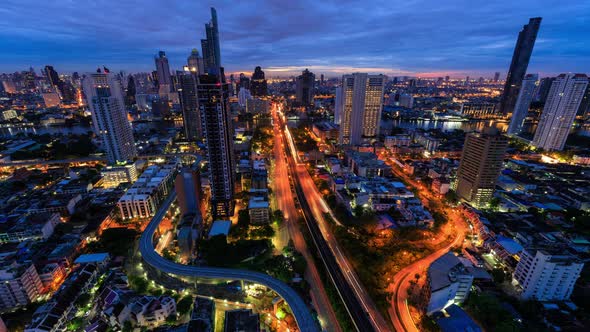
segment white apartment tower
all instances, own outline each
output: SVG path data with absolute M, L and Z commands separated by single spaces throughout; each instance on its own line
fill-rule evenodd
M 335 88 L 335 99 L 334 118 L 334 123 L 340 125 L 343 105 L 343 90 L 342 86 L 340 86 Z
M 376 138 L 379 133 L 379 128 L 383 102 L 383 93 L 386 80 L 386 76 L 382 75 L 369 75 L 365 73 L 355 73 L 350 75 L 344 75 L 342 81 L 342 113 L 340 116 L 340 132 L 339 143 L 346 145 L 358 145 Z
M 527 249 L 522 252 L 520 260 L 514 273 L 514 278 L 518 283 L 522 290 L 520 297 L 523 299 L 534 299 L 540 301 L 559 301 L 569 299 L 574 287 L 574 285 L 582 270 L 584 263 L 573 256 L 560 251 L 540 249 L 541 250 Z
M 112 165 L 121 162 L 132 160 L 137 154 L 131 126 L 127 118 L 127 113 L 124 106 L 124 101 L 119 83 L 110 73 L 91 73 L 86 76 L 83 83 L 83 87 L 87 100 L 88 106 L 92 115 L 92 119 L 95 132 L 102 140 L 103 147 L 107 154 L 108 163 Z
M 555 150 L 559 151 L 563 149 L 585 91 L 588 84 L 588 77 L 584 74 L 573 74 L 561 74 L 552 83 L 541 117 L 539 124 L 532 142 L 533 146 L 547 150 Z
M 537 87 L 539 83 L 538 78 L 538 74 L 527 74 L 523 80 L 512 115 L 510 124 L 507 131 L 507 135 L 515 135 L 519 134 L 522 130 L 523 125 L 529 109 L 530 104 L 535 94 Z

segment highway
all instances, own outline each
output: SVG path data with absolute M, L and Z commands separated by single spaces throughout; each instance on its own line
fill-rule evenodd
M 426 271 L 432 262 L 439 258 L 448 252 L 451 248 L 462 245 L 467 231 L 467 224 L 462 217 L 461 213 L 452 208 L 445 206 L 441 201 L 441 213 L 445 213 L 451 222 L 451 227 L 447 227 L 447 232 L 443 232 L 442 236 L 454 237 L 453 241 L 446 246 L 400 270 L 393 278 L 393 282 L 389 285 L 389 289 L 392 293 L 391 303 L 393 312 L 392 317 L 392 322 L 396 331 L 406 331 L 410 332 L 419 331 L 412 317 L 407 304 L 408 292 L 410 285 L 410 281 L 414 279 L 414 275 L 418 274 L 422 276 L 426 276 Z M 419 197 L 425 204 L 428 201 L 440 201 L 440 199 L 434 195 L 422 184 L 414 180 L 402 171 L 400 171 L 394 163 L 386 159 L 396 176 L 402 179 L 406 184 L 419 190 Z
M 323 329 L 329 332 L 341 332 L 342 330 L 328 297 L 314 260 L 306 243 L 298 224 L 299 212 L 295 205 L 294 194 L 291 189 L 291 178 L 285 152 L 285 147 L 279 126 L 274 126 L 274 147 L 273 151 L 274 157 L 274 167 L 272 179 L 272 185 L 278 207 L 284 214 L 285 220 L 281 226 L 280 240 L 278 249 L 281 249 L 291 239 L 296 250 L 302 254 L 307 264 L 305 275 L 305 279 L 309 282 L 312 301 L 317 311 Z M 275 115 L 274 122 L 277 125 L 279 122 Z
M 338 292 L 355 326 L 358 331 L 391 331 L 390 327 L 381 315 L 359 280 L 357 275 L 340 248 L 336 239 L 332 234 L 324 217 L 324 213 L 329 213 L 322 199 L 304 165 L 296 162 L 296 152 L 291 138 L 287 139 L 287 129 L 281 121 L 281 132 L 285 146 L 290 146 L 288 162 L 291 171 L 295 170 L 295 190 L 304 214 L 305 220 L 313 240 L 327 269 L 328 273 Z
M 145 229 L 140 239 L 140 251 L 144 261 L 155 268 L 163 272 L 179 276 L 205 278 L 231 280 L 243 280 L 263 285 L 273 290 L 289 304 L 294 316 L 300 330 L 305 332 L 310 331 L 310 332 L 319 331 L 318 325 L 311 314 L 310 310 L 302 299 L 294 290 L 284 283 L 270 276 L 263 273 L 252 271 L 236 269 L 192 266 L 175 263 L 167 260 L 158 254 L 154 248 L 154 234 L 159 224 L 165 215 L 170 206 L 176 197 L 175 191 L 172 191 L 161 207 Z

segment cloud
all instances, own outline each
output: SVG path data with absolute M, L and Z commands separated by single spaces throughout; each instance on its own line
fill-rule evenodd
M 270 0 L 233 1 L 139 0 L 118 1 L 112 0 L 61 0 L 40 2 L 36 0 L 4 0 L 0 13 L 0 42 L 8 51 L 0 52 L 0 71 L 10 71 L 53 63 L 59 71 L 87 71 L 100 64 L 108 64 L 113 68 L 130 71 L 147 71 L 153 69 L 153 55 L 159 50 L 167 51 L 173 69 L 181 68 L 192 48 L 200 48 L 200 39 L 204 37 L 204 23 L 209 20 L 209 7 L 214 4 L 219 14 L 222 61 L 228 72 L 251 71 L 259 64 L 272 75 L 292 75 L 304 67 L 328 74 L 356 71 L 374 71 L 389 74 L 402 73 L 491 75 L 494 71 L 507 72 L 518 33 L 529 17 L 542 16 L 543 22 L 528 71 L 552 74 L 571 71 L 587 71 L 590 66 L 590 35 L 586 32 L 590 15 L 590 3 L 581 1 L 527 0 L 516 1 L 460 0 L 449 1 L 423 0 L 394 1 Z

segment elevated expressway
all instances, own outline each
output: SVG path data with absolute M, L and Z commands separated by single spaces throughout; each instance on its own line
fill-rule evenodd
M 263 285 L 273 290 L 289 304 L 294 316 L 300 330 L 305 332 L 309 331 L 312 332 L 319 331 L 318 325 L 312 316 L 310 310 L 300 296 L 290 287 L 284 283 L 266 274 L 258 272 L 238 269 L 193 266 L 180 264 L 169 261 L 157 253 L 154 248 L 154 233 L 177 195 L 174 190 L 163 203 L 161 207 L 145 229 L 140 239 L 140 251 L 144 261 L 148 264 L 161 271 L 170 274 L 179 276 L 229 280 L 243 280 Z

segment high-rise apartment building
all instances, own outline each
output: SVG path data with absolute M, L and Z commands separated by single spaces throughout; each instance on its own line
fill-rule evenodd
M 581 273 L 584 263 L 576 257 L 564 252 L 563 250 L 549 249 L 526 249 L 520 254 L 520 259 L 514 273 L 514 278 L 521 289 L 520 297 L 527 300 L 532 299 L 539 301 L 561 301 L 568 300 L 574 288 L 575 283 Z
M 250 89 L 251 94 L 255 97 L 266 96 L 268 93 L 267 82 L 265 78 L 265 74 L 262 70 L 260 66 L 257 66 L 254 71 L 251 78 Z
M 518 96 L 508 129 L 507 134 L 511 135 L 515 135 L 519 134 L 522 130 L 525 118 L 527 116 L 530 104 L 533 99 L 536 90 L 538 85 L 538 74 L 529 74 L 525 76 L 522 82 L 521 88 Z
M 588 77 L 584 74 L 561 74 L 553 81 L 537 128 L 532 143 L 536 147 L 546 150 L 555 150 L 559 151 L 563 149 L 580 104 L 582 100 L 588 84 Z
M 467 134 L 457 174 L 457 179 L 456 192 L 459 198 L 467 202 L 476 207 L 483 207 L 487 206 L 493 195 L 497 179 L 502 169 L 503 161 L 508 142 L 507 137 L 501 134 L 494 128 L 487 128 L 481 133 L 473 133 Z
M 75 100 L 75 90 L 71 84 L 60 79 L 58 74 L 54 67 L 48 65 L 44 67 L 44 72 L 48 82 L 59 94 L 61 98 L 64 102 L 71 102 Z
M 342 86 L 340 86 L 335 88 L 335 99 L 334 118 L 334 122 L 335 124 L 339 124 L 341 123 L 341 119 L 343 107 L 343 90 Z
M 125 96 L 125 102 L 126 106 L 132 106 L 136 104 L 136 99 L 135 94 L 136 96 L 137 91 L 134 78 L 133 75 L 129 75 L 128 80 Z
M 213 218 L 233 216 L 234 204 L 235 163 L 233 153 L 233 129 L 230 116 L 229 103 L 229 85 L 213 75 L 201 75 L 199 79 L 197 96 L 203 123 L 204 135 L 207 146 L 209 164 L 211 195 L 211 206 Z
M 297 77 L 296 82 L 296 100 L 300 105 L 305 106 L 310 106 L 313 102 L 314 93 L 315 75 L 307 69 L 305 69 L 300 76 Z
M 555 77 L 547 77 L 540 79 L 535 98 L 535 100 L 544 104 L 546 102 L 548 94 L 552 84 L 555 79 Z
M 132 128 L 127 118 L 121 87 L 112 74 L 98 72 L 88 74 L 83 82 L 83 88 L 91 114 L 95 133 L 102 141 L 102 147 L 106 151 L 109 164 L 114 164 L 131 160 L 138 155 L 135 145 Z
M 191 53 L 187 59 L 188 71 L 195 73 L 199 75 L 205 74 L 204 65 L 204 61 L 202 57 L 200 55 L 197 49 L 192 49 Z
M 37 300 L 43 290 L 43 285 L 34 264 L 26 265 L 19 265 L 15 263 L 11 265 L 0 268 L 0 310 L 5 311 L 26 305 Z
M 200 214 L 201 183 L 200 178 L 200 173 L 197 167 L 185 167 L 180 170 L 175 179 L 175 188 L 177 195 L 178 204 L 182 215 L 191 213 Z
M 500 78 L 500 72 L 495 72 L 493 81 L 496 82 L 498 82 Z
M 201 42 L 204 64 L 205 72 L 210 74 L 219 76 L 219 72 L 221 65 L 220 49 L 218 25 L 217 18 L 217 14 L 215 8 L 211 8 L 211 21 L 205 24 L 206 39 L 202 39 Z
M 172 86 L 172 81 L 171 77 L 169 64 L 168 59 L 164 51 L 159 51 L 158 56 L 155 57 L 155 62 L 158 81 L 159 92 L 162 94 L 167 94 L 170 90 Z
M 581 102 L 577 112 L 577 116 L 581 116 L 583 119 L 587 119 L 590 115 L 590 83 L 589 83 L 584 94 Z
M 202 125 L 201 116 L 198 103 L 197 91 L 198 77 L 195 72 L 185 72 L 178 76 L 179 84 L 178 92 L 183 119 L 184 132 L 186 140 L 195 141 L 202 137 Z
M 528 24 L 524 25 L 523 29 L 520 31 L 514 51 L 509 71 L 507 75 L 503 93 L 501 97 L 498 110 L 500 114 L 504 114 L 505 115 L 513 112 L 522 82 L 527 70 L 528 66 L 542 18 L 539 17 L 535 18 L 531 18 Z
M 340 127 L 340 132 L 339 143 L 346 145 L 359 145 L 363 143 L 378 138 L 380 121 L 383 104 L 383 93 L 386 80 L 386 76 L 382 75 L 369 75 L 365 73 L 355 73 L 350 75 L 344 75 L 342 80 L 343 98 L 342 104 L 343 104 Z
M 54 68 L 53 66 L 46 65 L 44 69 L 45 75 L 49 84 L 52 86 L 57 88 L 60 82 L 59 76 L 57 72 Z

